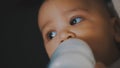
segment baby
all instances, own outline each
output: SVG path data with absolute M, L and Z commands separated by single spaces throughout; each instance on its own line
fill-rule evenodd
M 104 66 L 109 66 L 117 61 L 120 57 L 119 49 L 120 43 L 120 24 L 119 19 L 113 8 L 112 3 L 110 0 L 45 0 L 40 8 L 38 16 L 38 23 L 43 36 L 45 48 L 50 59 L 51 57 L 51 56 L 60 43 L 70 38 L 74 38 L 81 39 L 88 43 L 93 52 L 96 62 L 96 68 L 104 68 Z

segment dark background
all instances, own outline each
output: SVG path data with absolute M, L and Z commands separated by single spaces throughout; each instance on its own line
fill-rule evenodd
M 0 45 L 1 47 L 1 56 L 4 56 L 1 59 L 3 60 L 0 68 L 46 68 L 46 66 L 48 62 L 48 58 L 46 54 L 45 49 L 44 49 L 41 35 L 37 22 L 37 17 L 38 9 L 41 3 L 41 0 L 4 0 L 5 1 L 1 2 L 2 4 L 2 8 L 0 14 L 1 18 L 2 17 L 0 21 L 1 21 L 0 23 L 4 25 L 0 26 L 2 27 L 2 41 Z

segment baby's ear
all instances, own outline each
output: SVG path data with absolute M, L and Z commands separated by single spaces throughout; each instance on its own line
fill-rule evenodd
M 120 18 L 116 17 L 118 18 L 114 18 L 112 22 L 113 22 L 114 33 L 115 35 L 115 39 L 117 43 L 120 43 Z
M 116 1 L 110 0 L 104 0 L 107 1 L 108 10 L 110 11 L 111 17 L 113 28 L 113 32 L 115 37 L 115 41 L 120 44 L 120 17 L 118 15 L 116 10 L 115 9 L 115 4 L 112 3 Z

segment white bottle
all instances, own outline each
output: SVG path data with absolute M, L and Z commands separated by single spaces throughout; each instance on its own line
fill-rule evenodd
M 65 40 L 64 42 L 60 44 L 58 48 L 56 49 L 51 58 L 50 62 L 48 66 L 48 68 L 94 68 L 95 64 L 95 60 L 91 50 L 89 46 L 84 41 L 77 39 L 72 38 L 72 39 Z

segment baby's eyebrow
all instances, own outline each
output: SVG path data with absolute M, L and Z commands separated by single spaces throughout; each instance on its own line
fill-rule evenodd
M 45 23 L 41 28 L 41 31 L 45 30 L 43 29 L 47 27 L 46 26 L 50 24 L 51 20 L 49 20 L 46 22 Z
M 67 12 L 68 14 L 75 11 L 83 11 L 88 12 L 88 9 L 84 8 L 83 8 L 77 7 L 79 8 L 75 8 L 64 11 L 65 15 Z

